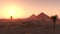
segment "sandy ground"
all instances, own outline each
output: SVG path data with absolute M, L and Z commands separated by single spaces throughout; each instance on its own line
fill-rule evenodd
M 0 30 L 0 34 L 60 34 L 60 29 L 59 25 L 56 25 L 55 33 L 53 27 L 51 26 L 41 26 L 37 27 L 39 26 L 33 27 L 27 27 L 15 26 L 11 26 L 1 27 Z

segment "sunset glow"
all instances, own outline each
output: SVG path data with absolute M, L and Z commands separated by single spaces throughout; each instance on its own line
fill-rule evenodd
M 10 13 L 11 16 L 14 16 L 15 15 L 15 11 L 11 10 Z
M 60 18 L 60 3 L 59 5 L 60 1 L 59 3 L 55 1 L 49 0 L 50 1 L 42 0 L 44 1 L 40 0 L 34 0 L 36 1 L 32 0 L 26 0 L 28 1 L 24 0 L 0 0 L 0 18 L 10 18 L 10 16 L 13 16 L 15 18 L 26 18 L 32 15 L 33 14 L 37 15 L 41 13 L 42 12 L 43 12 L 49 16 L 56 15 L 57 14 Z M 52 1 L 52 2 L 51 3 L 51 1 Z M 55 2 L 56 2 L 56 3 L 55 4 Z M 54 14 L 53 15 L 53 13 L 54 13 Z
M 23 10 L 20 6 L 20 8 L 16 5 L 11 5 L 13 4 L 9 5 L 8 5 L 3 8 L 3 12 L 2 13 L 4 14 L 1 14 L 5 17 L 3 18 L 10 18 L 10 16 L 13 16 L 13 18 L 19 18 L 20 17 L 21 18 L 23 14 L 24 16 L 23 11 Z

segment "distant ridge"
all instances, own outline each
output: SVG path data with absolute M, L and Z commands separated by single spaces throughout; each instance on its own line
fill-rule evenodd
M 42 12 L 43 13 L 41 13 L 36 17 L 39 18 L 51 18 L 49 16 Z
M 28 18 L 36 18 L 36 16 L 37 15 L 33 14 Z
M 44 20 L 42 19 L 47 20 L 51 19 L 49 16 L 42 12 L 40 14 L 36 16 L 37 15 L 33 14 L 27 19 L 39 20 Z

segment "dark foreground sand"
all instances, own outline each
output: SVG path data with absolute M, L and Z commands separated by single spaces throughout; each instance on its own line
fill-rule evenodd
M 52 26 L 37 26 L 31 27 L 33 26 L 29 27 L 26 27 L 24 26 L 25 27 L 21 26 L 17 25 L 19 26 L 14 26 L 8 25 L 10 26 L 0 27 L 0 34 L 55 34 L 60 34 L 60 26 L 58 25 L 56 25 L 55 33 L 54 32 L 54 30 Z

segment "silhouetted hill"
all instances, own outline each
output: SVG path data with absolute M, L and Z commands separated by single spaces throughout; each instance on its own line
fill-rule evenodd
M 34 14 L 30 16 L 29 19 L 36 19 L 37 16 Z
M 42 12 L 43 13 L 40 13 L 37 17 L 38 19 L 45 18 L 50 18 L 50 17 Z

